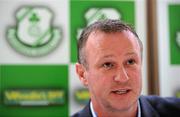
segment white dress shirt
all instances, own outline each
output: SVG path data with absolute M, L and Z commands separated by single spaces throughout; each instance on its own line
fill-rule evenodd
M 90 109 L 93 117 L 98 117 L 94 110 L 92 102 L 90 102 Z M 141 117 L 141 113 L 140 104 L 138 100 L 138 116 L 136 117 Z

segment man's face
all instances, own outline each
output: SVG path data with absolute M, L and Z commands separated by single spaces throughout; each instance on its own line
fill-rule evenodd
M 87 86 L 90 92 L 91 99 L 94 106 L 97 107 L 114 110 L 127 110 L 136 105 L 137 107 L 137 100 L 140 94 L 141 90 L 141 57 L 140 48 L 137 40 L 135 36 L 131 32 L 127 31 L 112 33 L 106 33 L 99 31 L 91 33 L 84 48 L 85 50 L 86 59 L 88 68 L 84 68 L 82 65 L 76 65 L 76 70 L 80 77 L 80 79 L 83 83 L 83 84 Z

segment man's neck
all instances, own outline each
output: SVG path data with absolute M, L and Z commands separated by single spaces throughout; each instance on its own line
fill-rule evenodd
M 93 104 L 92 105 L 93 110 L 97 117 L 136 117 L 138 112 L 138 104 L 136 101 L 136 104 L 135 104 L 131 107 L 128 109 L 121 110 L 117 110 L 109 108 L 107 108 L 99 107 Z

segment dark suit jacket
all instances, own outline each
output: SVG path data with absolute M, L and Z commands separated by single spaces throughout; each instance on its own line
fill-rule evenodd
M 139 100 L 141 109 L 141 117 L 180 117 L 180 98 L 164 98 L 156 96 L 140 96 Z M 90 102 L 84 109 L 74 114 L 72 117 L 92 117 L 92 114 L 90 110 Z

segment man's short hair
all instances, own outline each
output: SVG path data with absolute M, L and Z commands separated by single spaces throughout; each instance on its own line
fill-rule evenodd
M 138 43 L 140 47 L 141 51 L 141 57 L 142 55 L 143 47 L 142 43 L 134 29 L 129 25 L 119 20 L 115 20 L 107 19 L 105 20 L 101 20 L 94 23 L 85 28 L 82 32 L 79 39 L 78 40 L 78 61 L 79 63 L 84 65 L 86 67 L 88 66 L 86 60 L 86 56 L 84 50 L 85 50 L 84 48 L 86 44 L 88 38 L 91 33 L 95 31 L 101 31 L 105 33 L 113 33 L 117 32 L 128 31 L 132 32 L 135 36 L 136 38 L 137 36 Z

